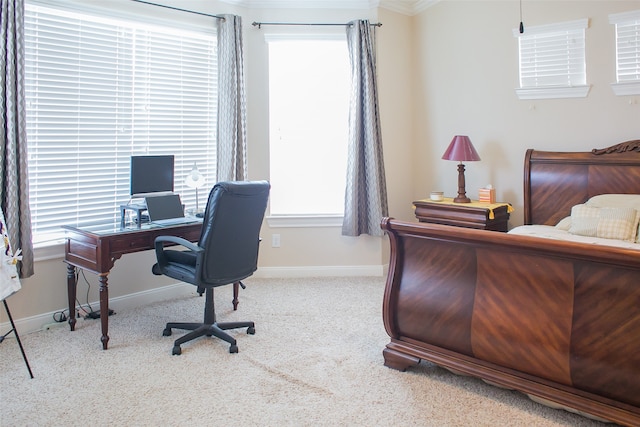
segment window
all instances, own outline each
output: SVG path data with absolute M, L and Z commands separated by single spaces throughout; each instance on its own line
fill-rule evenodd
M 270 197 L 270 213 L 272 217 L 276 215 L 319 216 L 342 216 L 344 208 L 344 193 L 345 189 L 350 85 L 349 59 L 345 36 L 341 35 L 336 38 L 311 38 L 267 37 L 269 52 L 270 179 L 272 186 Z
M 586 97 L 590 88 L 586 82 L 585 37 L 585 30 L 588 26 L 588 19 L 526 28 L 524 33 L 520 34 L 518 30 L 513 30 L 514 35 L 518 38 L 519 46 L 519 61 L 520 89 L 515 90 L 520 99 L 559 98 Z
M 618 14 L 610 15 L 609 20 L 611 24 L 615 24 L 616 50 L 616 83 L 611 85 L 616 95 L 636 95 L 640 94 L 640 10 L 637 11 L 627 12 Z
M 169 26 L 157 27 L 148 24 L 44 7 L 29 3 L 25 12 L 27 125 L 30 203 L 35 244 L 60 236 L 60 226 L 67 224 L 86 226 L 119 220 L 119 206 L 129 201 L 129 156 L 175 154 L 175 191 L 179 193 L 187 207 L 195 205 L 195 191 L 185 186 L 184 180 L 196 161 L 199 169 L 209 181 L 215 179 L 215 151 L 217 87 L 216 36 L 211 29 L 204 33 L 174 29 Z

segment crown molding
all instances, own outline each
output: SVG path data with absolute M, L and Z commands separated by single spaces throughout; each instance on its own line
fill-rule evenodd
M 420 13 L 421 12 L 444 0 L 420 0 L 415 4 L 414 9 L 414 14 Z
M 402 14 L 412 16 L 423 11 L 442 0 L 219 0 L 225 3 L 252 9 L 367 9 L 371 9 L 379 7 Z
M 381 8 L 388 10 L 405 15 L 413 16 L 414 12 L 414 3 L 416 2 L 403 1 L 385 0 L 381 0 L 379 6 Z
M 369 9 L 377 6 L 378 0 L 221 0 L 222 2 L 252 9 Z
M 437 3 L 443 0 L 408 0 L 404 1 L 390 0 L 381 0 L 379 5 L 381 9 L 382 8 L 406 15 L 411 16 L 415 15 L 423 11 Z

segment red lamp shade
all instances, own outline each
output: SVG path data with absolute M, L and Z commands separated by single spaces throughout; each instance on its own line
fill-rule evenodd
M 479 161 L 480 157 L 473 146 L 468 136 L 464 136 L 456 135 L 452 140 L 449 146 L 442 157 L 442 159 L 449 160 L 459 161 L 458 170 L 458 196 L 452 200 L 456 203 L 469 203 L 472 201 L 466 196 L 465 183 L 465 174 L 464 176 L 465 167 L 462 162 L 465 161 Z
M 459 161 L 481 161 L 480 157 L 471 142 L 468 136 L 455 135 L 449 146 L 443 155 L 441 159 Z

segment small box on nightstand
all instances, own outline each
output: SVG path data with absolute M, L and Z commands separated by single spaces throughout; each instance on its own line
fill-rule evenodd
M 484 203 L 489 203 L 491 204 L 496 202 L 496 192 L 494 188 L 482 188 L 480 189 L 479 190 L 479 202 Z

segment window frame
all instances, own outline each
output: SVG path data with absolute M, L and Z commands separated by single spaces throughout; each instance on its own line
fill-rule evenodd
M 513 29 L 513 34 L 518 40 L 518 51 L 519 77 L 520 87 L 515 90 L 519 99 L 541 99 L 574 98 L 587 97 L 591 87 L 587 82 L 586 65 L 586 31 L 589 27 L 589 20 L 586 18 L 578 20 L 530 27 L 525 27 L 524 33 L 520 34 L 519 29 Z M 523 58 L 522 45 L 522 41 L 529 37 L 536 38 L 563 34 L 566 35 L 580 36 L 580 41 L 582 44 L 581 55 L 572 55 L 572 51 L 568 48 L 567 62 L 578 61 L 582 60 L 581 71 L 578 75 L 578 80 L 584 79 L 585 84 L 563 84 L 522 86 L 523 76 L 522 77 L 523 62 L 527 60 L 527 57 Z M 567 73 L 561 74 L 571 82 L 571 71 L 568 71 L 570 67 L 567 67 Z M 554 47 L 562 49 L 568 44 L 559 42 Z
M 106 22 L 112 21 L 115 25 L 120 24 L 124 27 L 129 24 L 143 29 L 147 28 L 160 34 L 165 35 L 173 31 L 182 32 L 186 31 L 199 37 L 206 36 L 209 40 L 210 51 L 215 56 L 217 47 L 215 42 L 216 28 L 209 21 L 207 26 L 199 24 L 188 26 L 183 22 L 166 20 L 157 18 L 148 19 L 145 15 L 89 5 L 84 5 L 68 1 L 62 2 L 55 2 L 39 0 L 27 0 L 25 8 L 45 8 L 58 10 L 63 14 L 68 14 L 74 19 L 75 14 L 93 16 Z M 184 203 L 191 204 L 196 199 L 195 190 L 187 188 L 183 184 L 184 179 L 192 168 L 194 159 L 188 155 L 191 145 L 188 143 L 176 151 L 172 146 L 170 154 L 185 154 L 181 162 L 185 164 L 180 167 L 177 157 L 174 170 L 175 174 L 174 191 L 181 194 Z M 206 161 L 213 166 L 212 173 L 207 176 L 208 181 L 215 180 L 215 127 L 217 119 L 217 102 L 210 102 L 213 116 L 207 113 L 207 128 L 205 141 L 202 149 L 209 154 L 213 153 L 214 157 Z M 41 253 L 43 248 L 56 247 L 63 241 L 64 230 L 53 230 L 55 225 L 34 234 L 34 245 Z M 115 196 L 114 212 L 110 211 L 104 215 L 103 221 L 107 221 L 114 214 L 118 217 L 113 221 L 119 223 L 120 205 L 125 204 L 130 200 L 128 177 L 128 153 L 124 173 L 127 174 L 126 186 L 126 192 L 122 193 L 122 184 Z M 143 147 L 134 140 L 132 135 L 130 155 L 145 154 Z M 215 97 L 217 97 L 217 72 L 214 72 L 209 84 L 213 89 Z M 114 157 L 113 161 L 120 165 L 123 161 L 117 159 L 115 146 L 110 146 L 110 152 Z M 44 255 L 44 260 L 55 255 L 46 251 L 38 255 Z M 156 151 L 160 148 L 155 148 L 148 154 L 166 154 Z M 198 160 L 198 167 L 202 171 L 205 163 Z M 113 179 L 117 180 L 118 173 L 114 170 Z M 74 225 L 73 220 L 69 220 L 69 224 Z M 34 155 L 32 150 L 29 155 Z M 58 221 L 66 221 L 65 218 Z
M 270 208 L 266 218 L 268 226 L 272 228 L 323 227 L 342 227 L 344 214 L 317 213 L 309 214 L 273 214 Z M 346 41 L 346 35 L 342 28 L 339 30 L 324 29 L 316 32 L 307 33 L 295 32 L 275 32 L 265 33 L 264 38 L 266 43 L 282 41 L 327 40 L 335 40 Z
M 640 95 L 640 10 L 626 12 L 609 15 L 609 23 L 614 25 L 616 50 L 616 82 L 610 84 L 615 95 L 619 96 L 630 95 Z M 627 26 L 633 27 L 628 30 L 636 32 L 635 40 L 629 39 L 625 41 L 631 44 L 630 50 L 635 51 L 635 60 L 632 66 L 636 71 L 637 78 L 628 80 L 624 79 L 621 82 L 620 73 L 621 64 L 620 51 L 620 45 L 622 42 L 621 38 L 625 38 L 621 34 L 620 29 Z

